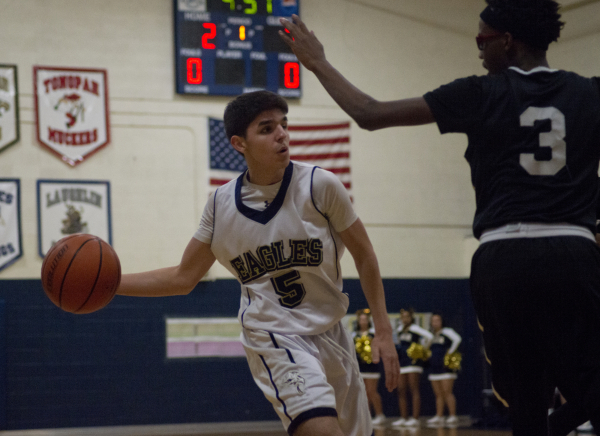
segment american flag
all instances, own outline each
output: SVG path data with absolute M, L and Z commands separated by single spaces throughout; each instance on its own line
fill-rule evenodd
M 332 172 L 339 178 L 351 196 L 350 145 L 350 122 L 303 125 L 288 125 L 290 136 L 290 155 L 292 160 L 304 162 L 315 165 Z M 213 192 L 220 186 L 237 177 L 247 168 L 243 156 L 236 152 L 230 144 L 226 137 L 223 120 L 209 118 L 210 153 L 209 192 Z

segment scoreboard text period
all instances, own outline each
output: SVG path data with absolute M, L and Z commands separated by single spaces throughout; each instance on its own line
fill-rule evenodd
M 180 94 L 235 95 L 260 89 L 266 89 L 288 98 L 301 98 L 300 64 L 290 48 L 281 39 L 277 31 L 284 29 L 279 22 L 279 17 L 288 17 L 299 12 L 299 0 L 174 0 L 175 57 L 176 71 L 176 92 Z

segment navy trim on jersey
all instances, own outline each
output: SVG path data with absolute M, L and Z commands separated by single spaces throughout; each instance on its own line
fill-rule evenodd
M 239 212 L 248 218 L 258 223 L 265 225 L 275 216 L 282 206 L 293 174 L 293 164 L 290 160 L 290 164 L 286 167 L 280 188 L 272 203 L 265 209 L 261 211 L 251 208 L 243 204 L 241 197 L 241 191 L 243 184 L 243 179 L 246 175 L 247 171 L 238 177 L 235 188 L 235 198 L 236 206 Z
M 311 200 L 315 209 L 320 214 L 325 218 L 328 224 L 329 231 L 333 242 L 336 260 L 336 267 L 337 279 L 339 279 L 340 273 L 338 266 L 339 262 L 338 255 L 337 245 L 331 229 L 331 225 L 329 217 L 320 210 L 317 206 L 314 200 L 313 191 L 314 174 L 317 169 L 322 169 L 316 165 L 311 172 L 311 177 L 310 190 Z
M 292 418 L 290 416 L 287 412 L 287 407 L 285 403 L 279 396 L 279 392 L 275 383 L 274 382 L 270 368 L 268 366 L 265 361 L 263 356 L 259 355 L 260 358 L 269 375 L 270 380 L 273 387 L 275 391 L 276 397 L 282 405 L 283 407 L 283 411 L 286 416 L 289 420 L 293 422 Z
M 218 191 L 219 188 L 217 188 L 213 196 L 213 213 L 212 232 L 211 238 L 212 240 L 212 235 L 214 235 L 215 231 L 216 213 L 216 199 Z
M 245 313 L 247 309 L 251 303 L 251 301 L 249 293 L 249 288 L 246 287 L 246 289 L 248 297 L 248 305 L 244 311 L 242 312 L 241 319 L 241 323 L 243 328 L 245 328 L 243 322 L 243 318 Z
M 294 431 L 298 428 L 299 425 L 308 420 L 313 418 L 320 417 L 329 416 L 334 417 L 338 417 L 338 414 L 335 408 L 323 407 L 318 407 L 301 413 L 293 420 L 287 430 L 289 435 L 293 436 Z
M 313 192 L 314 172 L 315 174 L 316 169 L 321 168 L 316 166 L 312 169 L 311 175 L 310 192 L 313 205 L 319 214 L 321 214 L 329 223 L 329 219 L 326 214 L 323 213 L 317 206 L 314 199 Z
M 280 348 L 277 342 L 273 333 L 269 332 L 268 332 L 274 346 L 278 349 Z M 289 349 L 285 348 L 283 348 L 286 352 L 290 361 L 290 362 L 295 364 L 295 360 L 294 360 L 292 355 Z

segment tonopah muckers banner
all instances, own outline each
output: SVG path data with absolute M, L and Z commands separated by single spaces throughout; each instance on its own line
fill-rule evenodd
M 34 82 L 38 141 L 69 165 L 77 165 L 110 142 L 107 79 L 106 70 L 59 68 L 34 66 Z

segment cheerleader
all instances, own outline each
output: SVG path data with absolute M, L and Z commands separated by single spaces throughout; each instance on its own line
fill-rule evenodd
M 375 425 L 382 424 L 386 418 L 383 412 L 381 397 L 378 391 L 378 383 L 381 376 L 379 365 L 372 363 L 371 345 L 375 332 L 371 322 L 369 309 L 366 309 L 357 311 L 357 318 L 355 331 L 353 333 L 353 337 L 361 376 L 365 385 L 369 406 L 372 407 L 375 413 L 375 418 L 371 421 Z
M 449 426 L 456 426 L 458 422 L 456 414 L 456 402 L 453 392 L 453 387 L 460 365 L 460 354 L 456 352 L 458 347 L 461 342 L 461 336 L 452 329 L 443 325 L 443 319 L 440 314 L 436 313 L 431 316 L 431 329 L 433 333 L 433 339 L 430 349 L 431 353 L 430 364 L 430 373 L 428 377 L 431 383 L 436 399 L 436 415 L 427 421 L 427 424 L 431 426 L 441 426 L 445 424 Z M 449 414 L 448 418 L 444 421 L 444 406 L 447 406 Z
M 419 425 L 420 407 L 421 403 L 420 394 L 420 377 L 423 370 L 424 362 L 427 358 L 428 349 L 433 336 L 430 332 L 419 326 L 414 323 L 414 309 L 406 310 L 401 309 L 400 314 L 401 324 L 398 329 L 398 336 L 399 342 L 396 347 L 398 352 L 401 368 L 401 373 L 398 388 L 399 406 L 401 418 L 391 424 L 397 426 L 415 427 Z M 412 401 L 412 417 L 408 419 L 408 390 L 410 390 Z

